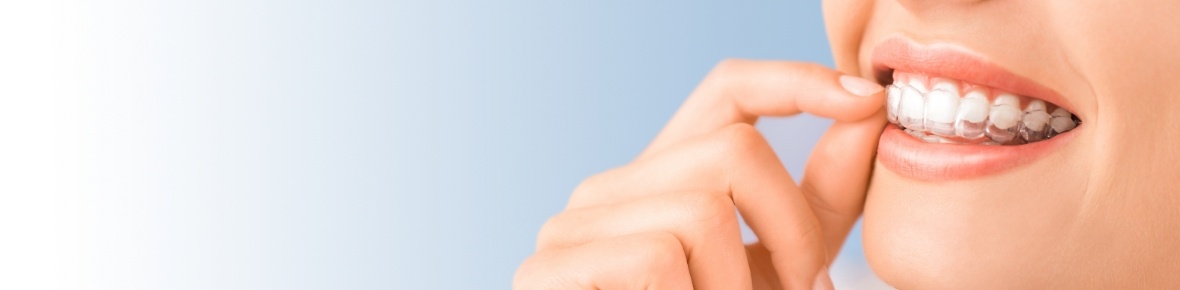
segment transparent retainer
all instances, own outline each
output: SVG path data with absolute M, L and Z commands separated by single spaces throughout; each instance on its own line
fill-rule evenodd
M 952 123 L 944 123 L 928 120 L 929 110 L 925 110 L 929 92 L 924 94 L 914 88 L 894 84 L 887 87 L 887 117 L 890 123 L 898 125 L 907 133 L 921 140 L 931 143 L 999 145 L 1018 145 L 1045 140 L 1069 131 L 1079 125 L 1080 121 L 1077 117 L 1062 110 L 1051 115 L 1043 111 L 1024 112 L 1017 110 L 1018 119 L 1015 125 L 1003 130 L 991 121 L 989 116 L 978 122 L 971 122 L 963 109 L 956 113 Z M 908 99 L 918 96 L 922 98 L 921 102 L 923 110 L 922 118 L 899 115 L 901 106 L 907 102 L 917 102 L 918 100 Z M 979 102 L 978 97 L 960 97 L 959 102 Z M 990 111 L 994 109 L 1011 110 L 1011 108 L 999 108 L 987 103 Z M 1025 122 L 1033 118 L 1040 118 L 1039 122 Z M 1030 124 L 1034 125 L 1039 123 L 1041 128 L 1033 128 Z

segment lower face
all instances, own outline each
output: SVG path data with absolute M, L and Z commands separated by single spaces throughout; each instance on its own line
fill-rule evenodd
M 1162 23 L 1180 24 L 1168 11 L 1180 11 L 1180 4 L 1162 2 L 1157 5 L 1110 5 L 1068 1 L 995 1 L 976 2 L 902 1 L 827 1 L 824 11 L 838 67 L 892 85 L 891 123 L 882 136 L 864 214 L 864 243 L 870 264 L 883 279 L 898 288 L 1063 288 L 1117 286 L 1133 280 L 1146 285 L 1176 285 L 1180 279 L 1158 274 L 1180 272 L 1180 230 L 1180 146 L 1180 113 L 1180 100 L 1167 96 L 1180 89 L 1180 57 L 1170 50 L 1180 46 L 1180 30 L 1159 28 Z M 981 134 L 961 125 L 994 122 L 1009 130 Z M 904 99 L 906 86 L 922 92 L 921 102 Z M 938 83 L 953 83 L 943 89 L 955 97 L 930 95 Z M 965 101 L 972 92 L 987 103 Z M 881 53 L 884 46 L 909 53 Z M 979 120 L 980 111 L 994 114 Z

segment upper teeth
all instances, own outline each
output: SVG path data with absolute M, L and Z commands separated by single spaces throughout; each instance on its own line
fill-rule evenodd
M 889 120 L 926 141 L 950 143 L 1011 144 L 1040 141 L 1073 129 L 1078 123 L 1071 113 L 1064 109 L 1037 99 L 1001 92 L 995 93 L 990 100 L 987 90 L 972 85 L 964 92 L 958 81 L 941 78 L 926 78 L 922 76 L 899 72 L 895 72 L 893 85 L 887 88 L 887 113 Z M 1021 111 L 1022 99 L 1025 104 Z

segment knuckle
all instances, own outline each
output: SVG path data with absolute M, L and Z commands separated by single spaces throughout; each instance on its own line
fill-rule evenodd
M 673 234 L 666 232 L 654 232 L 646 236 L 644 240 L 643 246 L 647 250 L 637 251 L 642 254 L 634 256 L 640 261 L 635 261 L 637 265 L 648 265 L 653 270 L 665 269 L 671 266 L 686 262 L 686 255 L 683 247 L 679 239 Z
M 560 264 L 560 260 L 559 253 L 551 251 L 536 254 L 526 259 L 513 275 L 512 289 L 568 289 L 581 288 L 583 284 L 570 274 L 558 269 L 554 269 L 555 264 Z
M 552 248 L 558 243 L 558 238 L 562 236 L 561 215 L 551 217 L 543 224 L 537 235 L 536 247 L 539 251 Z
M 750 140 L 759 138 L 762 136 L 753 125 L 746 123 L 736 123 L 725 126 L 723 130 L 729 138 L 732 141 L 736 144 L 741 144 L 748 143 Z
M 610 177 L 619 169 L 613 169 L 602 172 L 592 175 L 581 181 L 571 194 L 568 207 L 573 207 L 582 204 L 597 192 L 601 192 L 606 185 L 614 178 Z
M 702 84 L 707 87 L 723 87 L 720 85 L 729 82 L 736 73 L 746 66 L 749 61 L 735 58 L 729 58 L 718 62 L 708 74 Z
M 687 238 L 694 240 L 718 233 L 726 232 L 718 230 L 737 225 L 736 208 L 732 200 L 729 196 L 722 194 L 692 194 L 680 200 L 684 209 L 687 228 L 686 231 Z
M 531 279 L 530 279 L 534 271 L 535 258 L 537 256 L 531 256 L 524 261 L 517 269 L 513 277 L 513 289 L 533 289 L 532 285 L 530 285 Z
M 769 148 L 759 131 L 752 125 L 745 123 L 736 123 L 724 127 L 719 133 L 719 138 L 714 139 L 718 142 L 717 149 L 727 157 L 746 157 L 756 155 L 760 155 Z
M 714 221 L 721 217 L 725 216 L 725 213 L 732 211 L 735 209 L 731 199 L 727 196 L 719 194 L 693 194 L 689 197 L 683 199 L 687 211 L 693 220 L 699 222 L 705 222 Z
M 825 238 L 821 226 L 817 223 L 806 223 L 799 232 L 797 243 L 804 246 L 805 248 L 814 249 L 821 249 L 825 247 Z
M 727 58 L 718 62 L 713 69 L 712 72 L 723 72 L 732 71 L 742 66 L 749 61 L 737 58 Z
M 539 255 L 534 255 L 526 259 L 517 269 L 513 277 L 513 289 L 541 289 L 545 288 L 540 278 L 541 274 L 537 273 L 546 267 L 542 261 L 542 257 Z

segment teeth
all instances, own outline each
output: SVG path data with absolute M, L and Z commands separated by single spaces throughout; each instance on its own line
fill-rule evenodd
M 933 91 L 938 90 L 942 90 L 950 92 L 954 92 L 957 96 L 960 91 L 960 88 L 957 82 L 953 80 L 942 78 L 931 78 L 930 84 L 932 84 L 930 90 Z
M 989 113 L 989 120 L 990 125 L 985 128 L 986 135 L 995 141 L 1002 143 L 1008 142 L 1017 136 L 1022 113 L 1019 109 L 1019 100 L 1016 96 L 1009 94 L 1000 94 L 994 101 Z
M 893 123 L 898 123 L 897 111 L 899 113 L 901 89 L 896 85 L 891 85 L 887 87 L 887 112 L 888 120 Z
M 952 92 L 940 88 L 929 92 L 926 96 L 924 127 L 928 130 L 936 134 L 944 136 L 955 136 L 954 122 L 960 104 L 960 100 L 957 91 Z
M 989 120 L 992 125 L 1000 129 L 1008 129 L 1014 127 L 1020 121 L 1021 113 L 1019 109 L 1019 100 L 1016 96 L 1008 94 L 1001 94 L 993 103 L 992 107 L 989 114 Z
M 1065 132 L 1071 130 L 1076 127 L 1076 124 L 1072 118 L 1072 114 L 1062 108 L 1056 108 L 1051 115 L 1052 117 L 1049 123 L 1052 130 L 1052 133 L 1049 135 L 1054 135 Z
M 965 97 L 961 100 L 956 123 L 955 122 L 956 135 L 970 139 L 975 139 L 984 136 L 985 122 L 988 116 L 988 105 L 987 96 L 981 92 L 973 90 L 967 93 Z
M 923 94 L 927 94 L 930 90 L 927 86 L 925 82 L 920 77 L 916 76 L 911 76 L 908 81 L 908 86 L 914 88 Z
M 1038 100 L 1034 100 L 1026 107 L 1022 122 L 1024 128 L 1020 131 L 1021 137 L 1030 142 L 1039 141 L 1048 138 L 1050 131 L 1047 125 L 1052 117 L 1046 111 L 1046 106 L 1043 101 Z
M 1067 111 L 1063 108 L 1056 108 L 1050 115 L 1055 118 L 1057 117 L 1072 118 L 1072 114 Z
M 925 76 L 897 73 L 894 78 L 896 82 L 887 87 L 887 115 L 890 122 L 900 125 L 906 132 L 923 141 L 933 143 L 996 145 L 1016 145 L 1044 140 L 1074 129 L 1080 121 L 1066 110 L 1040 100 L 1018 96 L 1010 93 L 999 92 L 989 101 L 988 90 L 971 87 L 964 93 L 958 81 L 941 78 L 929 78 Z M 1022 107 L 1022 98 L 1028 102 Z
M 898 118 L 901 125 L 907 128 L 915 130 L 924 130 L 923 117 L 925 110 L 924 97 L 918 90 L 910 86 L 906 86 L 901 90 L 900 111 Z
M 1046 112 L 1047 110 L 1046 105 L 1043 101 L 1039 100 L 1031 100 L 1025 110 L 1027 112 L 1032 112 L 1037 111 Z

